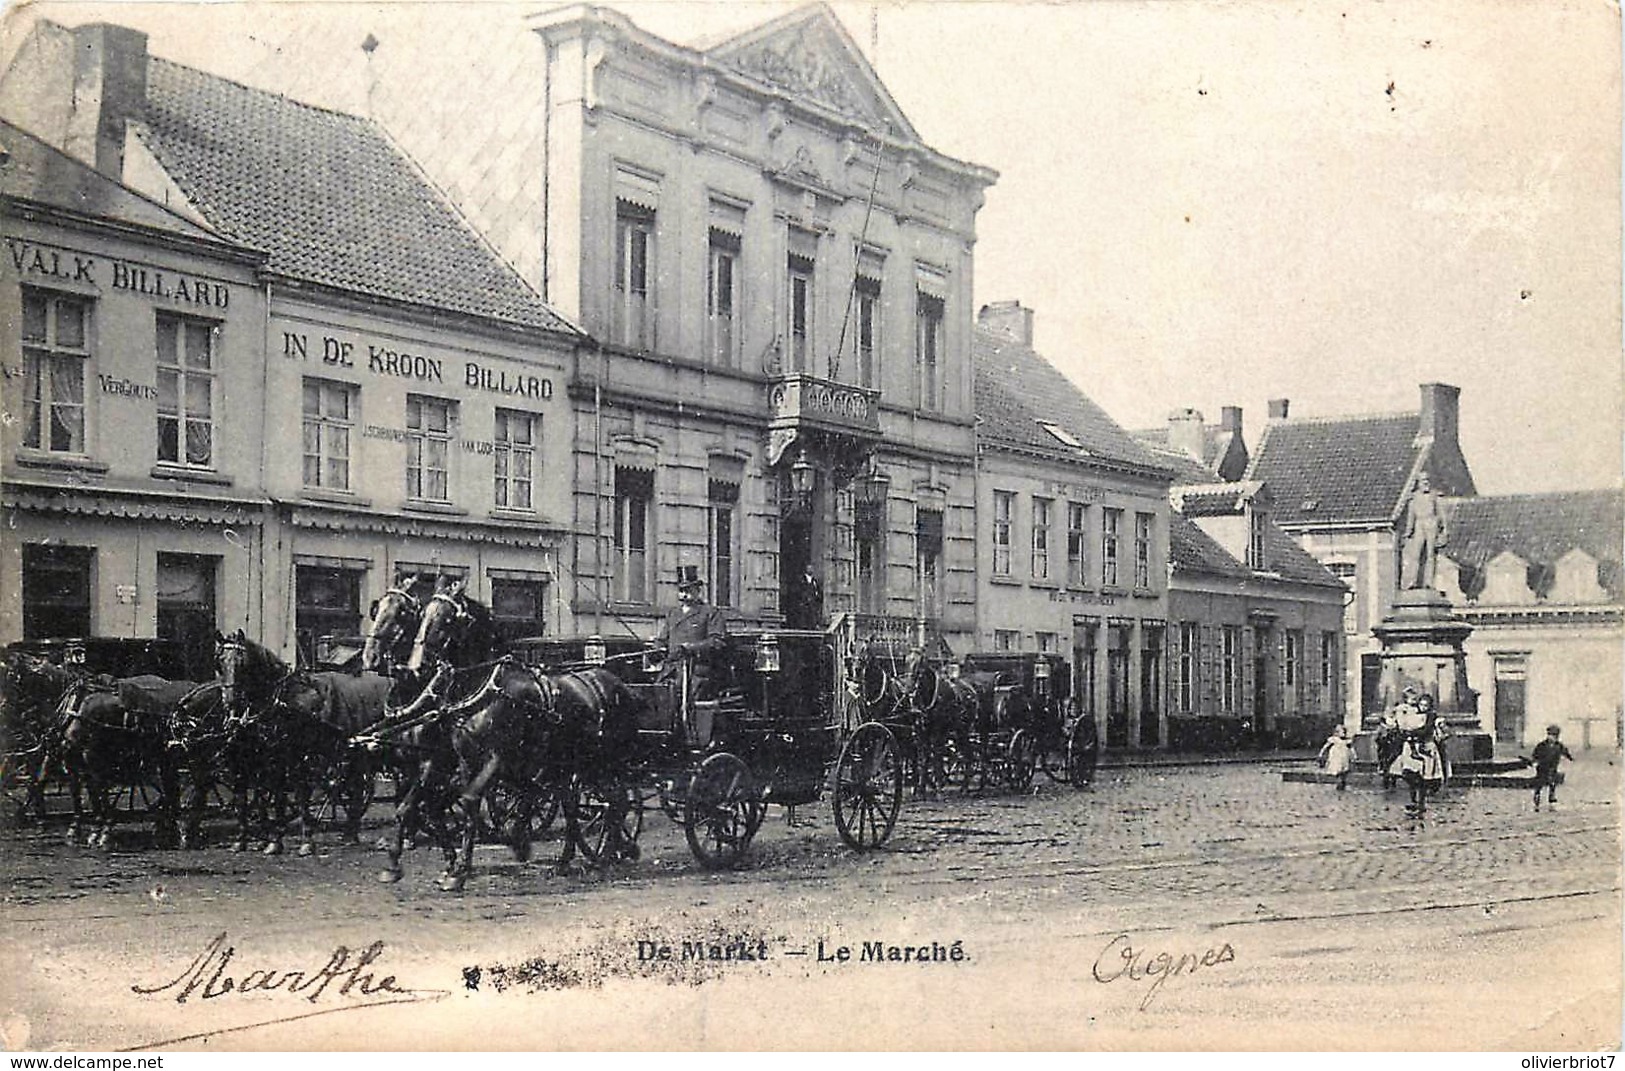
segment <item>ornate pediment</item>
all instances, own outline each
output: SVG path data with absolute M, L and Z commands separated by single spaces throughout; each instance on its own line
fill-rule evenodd
M 890 127 L 895 135 L 918 141 L 918 136 L 829 8 L 820 3 L 791 13 L 711 49 L 708 55 L 743 74 L 792 95 L 801 97 L 875 128 Z

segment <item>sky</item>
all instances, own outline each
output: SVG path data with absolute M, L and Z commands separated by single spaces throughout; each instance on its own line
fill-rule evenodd
M 1217 422 L 1221 405 L 1243 406 L 1249 444 L 1256 444 L 1271 398 L 1289 398 L 1293 417 L 1416 410 L 1419 383 L 1441 381 L 1461 386 L 1461 439 L 1481 494 L 1618 486 L 1622 455 L 1620 14 L 1615 4 L 1564 0 L 1300 2 L 890 0 L 874 4 L 830 3 L 928 144 L 1001 173 L 977 219 L 976 303 L 1015 298 L 1036 311 L 1036 347 L 1127 428 L 1160 426 L 1172 408 L 1195 407 Z M 8 13 L 0 60 L 38 15 L 70 25 L 102 18 L 147 29 L 153 53 L 315 102 L 355 110 L 357 48 L 366 34 L 419 48 L 423 63 L 479 63 L 439 44 L 478 25 L 499 33 L 549 2 L 100 4 L 45 0 Z M 609 2 L 643 28 L 682 43 L 743 30 L 796 5 L 777 2 Z

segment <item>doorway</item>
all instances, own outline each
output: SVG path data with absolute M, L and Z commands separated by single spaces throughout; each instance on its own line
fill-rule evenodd
M 1522 655 L 1496 657 L 1494 664 L 1494 729 L 1496 742 L 1517 745 L 1523 742 L 1526 724 L 1527 657 Z

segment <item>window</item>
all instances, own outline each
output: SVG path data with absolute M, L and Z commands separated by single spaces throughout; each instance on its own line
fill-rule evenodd
M 1247 513 L 1249 529 L 1248 558 L 1247 564 L 1250 568 L 1262 571 L 1268 568 L 1266 551 L 1267 533 L 1267 522 L 1266 515 L 1250 508 Z
M 1344 616 L 1344 632 L 1353 635 L 1361 634 L 1365 631 L 1361 626 L 1361 604 L 1359 599 L 1357 578 L 1358 568 L 1356 562 L 1334 561 L 1326 563 L 1326 567 L 1331 574 L 1341 580 L 1349 592 L 1345 595 Z
M 1102 547 L 1101 580 L 1103 585 L 1112 586 L 1118 583 L 1118 560 L 1120 532 L 1123 510 L 1115 508 L 1105 508 L 1102 512 Z
M 993 525 L 993 574 L 997 576 L 1009 576 L 1012 568 L 1011 560 L 1012 520 L 1015 495 L 1011 492 L 994 491 Z
M 738 291 L 738 263 L 741 245 L 739 236 L 713 228 L 710 232 L 710 251 L 707 297 L 708 350 L 711 363 L 720 367 L 737 368 L 739 341 L 736 315 L 739 308 Z
M 1150 589 L 1152 585 L 1152 547 L 1153 515 L 1146 513 L 1135 513 L 1135 537 L 1134 588 L 1142 590 Z
M 89 304 L 84 300 L 25 287 L 22 291 L 23 325 L 22 445 L 30 449 L 79 454 L 85 452 L 85 366 L 89 355 Z
M 214 323 L 161 313 L 157 316 L 157 381 L 158 461 L 186 466 L 207 467 L 213 465 Z
M 916 292 L 916 356 L 919 372 L 919 401 L 921 409 L 940 410 L 942 406 L 942 383 L 939 369 L 941 354 L 945 304 L 942 298 Z
M 881 286 L 878 279 L 860 275 L 857 279 L 855 288 L 858 367 L 860 385 L 870 388 L 879 388 L 879 370 L 878 359 L 879 351 L 880 303 Z
M 1042 653 L 1055 653 L 1058 649 L 1058 638 L 1056 633 L 1040 631 L 1035 633 L 1038 651 Z
M 349 491 L 351 435 L 354 421 L 353 405 L 354 387 L 345 383 L 312 378 L 303 380 L 303 487 Z
M 1031 571 L 1034 580 L 1047 580 L 1050 574 L 1049 561 L 1049 538 L 1053 503 L 1051 499 L 1035 497 L 1033 503 L 1031 542 L 1032 546 Z
M 527 412 L 498 408 L 495 413 L 494 438 L 494 504 L 500 508 L 529 511 L 535 509 L 533 496 L 536 440 L 540 416 Z
M 1285 701 L 1289 710 L 1301 707 L 1303 650 L 1304 636 L 1300 630 L 1287 630 L 1284 634 L 1284 646 L 1282 672 Z
M 1178 670 L 1178 694 L 1179 710 L 1183 713 L 1194 713 L 1197 709 L 1197 668 L 1199 661 L 1200 626 L 1195 623 L 1181 623 L 1179 627 Z
M 325 635 L 355 636 L 361 632 L 360 586 L 363 574 L 360 570 L 301 564 L 295 571 L 295 617 L 296 641 L 306 664 L 314 663 L 319 639 Z
M 407 496 L 412 499 L 439 502 L 449 501 L 449 462 L 452 433 L 451 402 L 422 396 L 407 395 Z
M 619 468 L 615 472 L 614 555 L 612 566 L 612 589 L 614 598 L 628 602 L 650 602 L 649 557 L 649 522 L 653 496 L 653 472 Z
M 1019 649 L 1019 631 L 999 629 L 994 631 L 994 650 L 1000 652 L 1012 652 Z
M 943 546 L 943 513 L 939 510 L 918 508 L 916 524 L 916 539 L 918 582 L 918 616 L 926 618 L 939 617 L 942 612 L 941 596 L 942 592 L 941 561 Z
M 793 252 L 788 259 L 788 312 L 792 367 L 797 371 L 810 370 L 813 357 L 814 320 L 814 259 Z
M 31 544 L 23 547 L 22 568 L 23 639 L 34 639 L 91 636 L 91 585 L 94 550 L 88 547 Z
M 736 518 L 740 489 L 737 483 L 711 479 L 709 486 L 708 558 L 711 593 L 715 605 L 727 607 L 735 605 L 736 565 L 738 558 L 738 538 Z
M 1219 700 L 1221 713 L 1229 715 L 1240 712 L 1241 706 L 1239 697 L 1241 680 L 1240 670 L 1241 648 L 1241 628 L 1234 626 L 1223 626 L 1221 630 L 1221 655 L 1219 681 L 1220 689 Z
M 1321 689 L 1324 702 L 1328 709 L 1335 707 L 1332 700 L 1336 676 L 1336 666 L 1338 633 L 1326 631 L 1320 634 L 1319 652 Z
M 505 642 L 525 637 L 534 637 L 544 635 L 547 582 L 539 578 L 491 577 L 491 614 L 498 633 Z
M 159 553 L 157 557 L 156 597 L 156 635 L 160 639 L 177 641 L 185 645 L 189 653 L 207 651 L 211 660 L 217 627 L 216 580 L 223 560 L 217 556 Z
M 1082 449 L 1082 443 L 1071 433 L 1064 428 L 1054 423 L 1046 421 L 1037 421 L 1040 427 L 1044 430 L 1053 438 L 1064 445 L 1077 449 Z
M 1087 580 L 1086 546 L 1087 542 L 1087 506 L 1079 503 L 1068 503 L 1067 562 L 1067 582 L 1070 587 L 1081 588 L 1086 586 Z
M 655 216 L 650 210 L 622 201 L 617 204 L 614 297 L 612 313 L 612 334 L 616 342 L 636 349 L 651 350 L 655 345 L 652 292 L 652 269 Z

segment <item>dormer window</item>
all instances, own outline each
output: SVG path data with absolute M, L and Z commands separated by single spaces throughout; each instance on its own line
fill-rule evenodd
M 1252 570 L 1263 571 L 1268 569 L 1266 548 L 1267 542 L 1267 515 L 1255 509 L 1249 509 L 1247 513 L 1248 523 L 1248 541 L 1247 564 Z
M 1064 428 L 1054 423 L 1043 421 L 1037 421 L 1040 427 L 1055 439 L 1064 445 L 1076 449 L 1082 449 L 1083 445 L 1077 438 Z

